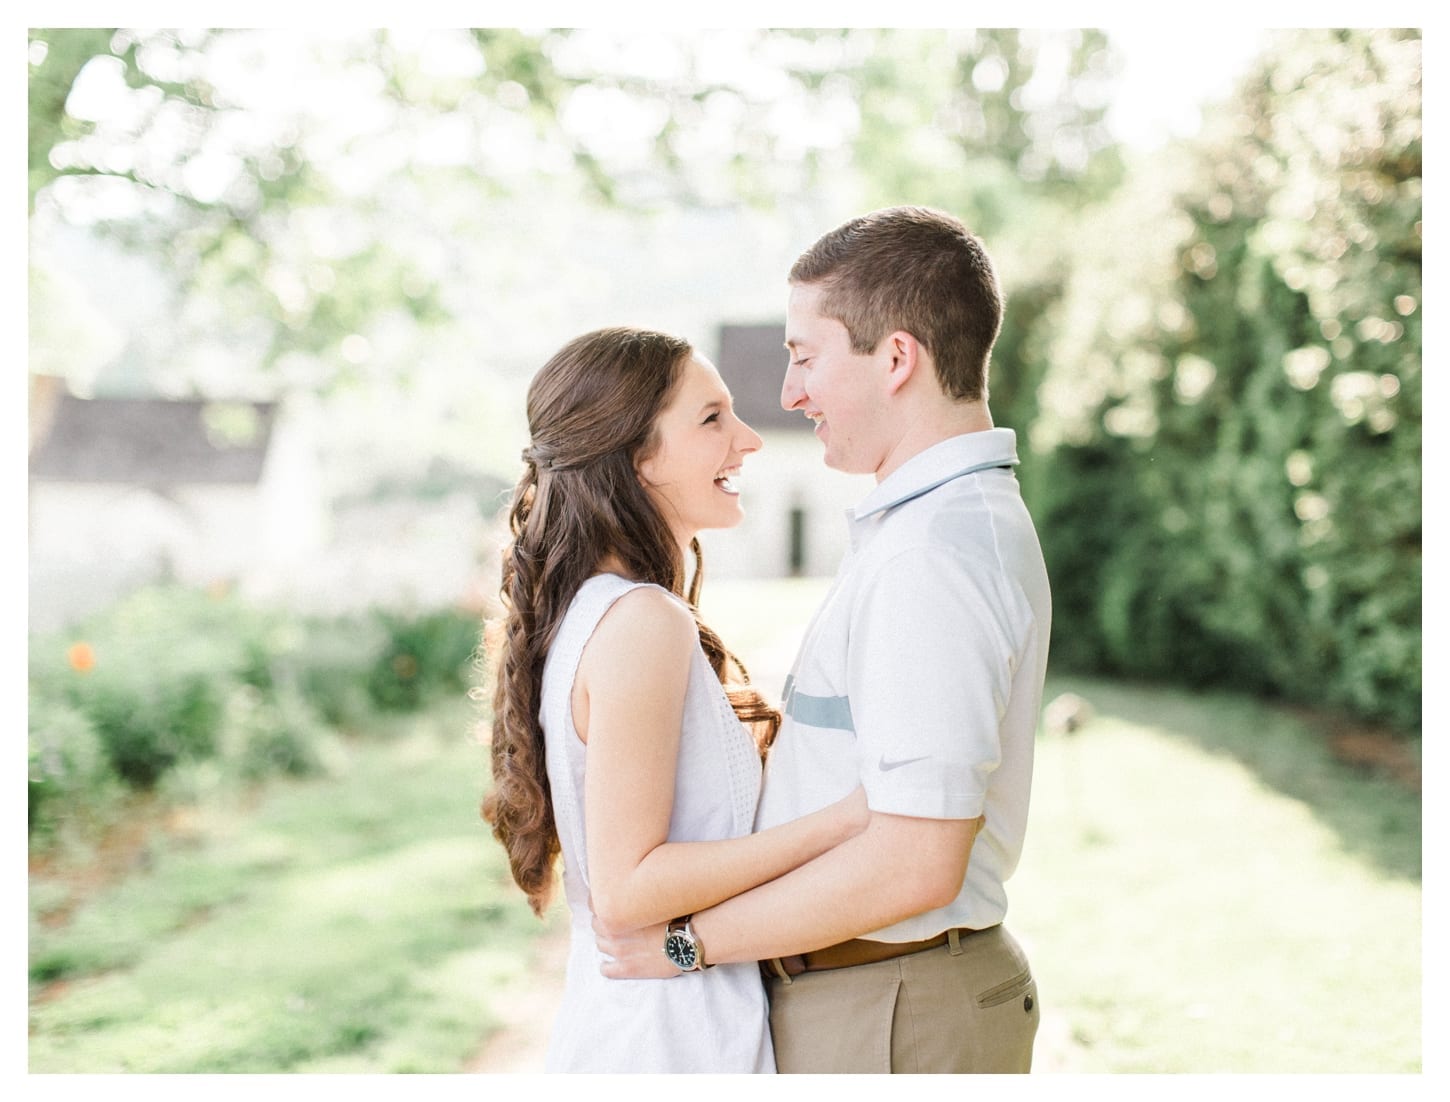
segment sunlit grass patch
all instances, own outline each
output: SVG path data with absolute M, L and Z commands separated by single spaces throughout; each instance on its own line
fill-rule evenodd
M 543 928 L 506 884 L 505 862 L 476 812 L 485 768 L 483 751 L 468 739 L 462 709 L 445 707 L 395 740 L 355 744 L 345 777 L 334 781 L 277 783 L 249 816 L 221 807 L 202 829 L 202 840 L 177 849 L 158 841 L 151 865 L 90 902 L 67 927 L 33 931 L 32 961 L 69 960 L 69 987 L 32 1005 L 31 1071 L 253 1072 L 311 1070 L 456 1071 L 492 1025 L 489 993 L 527 963 L 530 943 Z
M 1417 796 L 1402 787 L 1354 774 L 1334 761 L 1321 741 L 1293 719 L 1247 701 L 1079 682 L 1071 687 L 1094 705 L 1096 716 L 1080 732 L 1041 737 L 1029 837 L 1019 875 L 1010 883 L 1010 924 L 1029 947 L 1046 1009 L 1066 1020 L 1082 1071 L 1405 1072 L 1420 1069 L 1421 935 Z

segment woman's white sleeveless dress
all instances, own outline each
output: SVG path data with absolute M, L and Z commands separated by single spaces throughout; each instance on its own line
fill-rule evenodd
M 546 1058 L 547 1072 L 771 1072 L 775 1070 L 763 983 L 755 963 L 724 964 L 662 980 L 614 980 L 602 976 L 591 923 L 583 805 L 586 750 L 572 723 L 571 693 L 582 650 L 604 614 L 619 597 L 639 585 L 610 573 L 588 578 L 573 599 L 546 659 L 541 690 L 541 720 L 545 735 L 547 767 L 562 854 L 564 887 L 571 918 L 571 942 L 565 989 Z M 752 738 L 732 710 L 698 643 L 690 666 L 668 839 L 681 842 L 726 839 L 752 831 L 762 769 Z

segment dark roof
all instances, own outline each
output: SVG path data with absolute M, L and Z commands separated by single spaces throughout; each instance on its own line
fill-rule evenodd
M 30 476 L 38 481 L 125 483 L 160 485 L 208 483 L 249 484 L 259 480 L 276 412 L 276 403 L 211 403 L 199 400 L 138 399 L 82 399 L 62 395 L 47 436 L 30 455 Z M 217 405 L 236 408 L 242 415 L 240 428 L 252 427 L 231 440 L 208 427 L 207 409 Z
M 730 324 L 721 326 L 718 355 L 715 362 L 723 380 L 731 392 L 736 413 L 755 430 L 811 430 L 812 425 L 801 413 L 784 411 L 779 404 L 787 354 L 784 345 L 784 324 L 762 324 L 748 325 Z

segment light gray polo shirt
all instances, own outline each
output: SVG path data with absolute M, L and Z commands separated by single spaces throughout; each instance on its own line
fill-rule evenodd
M 807 630 L 783 696 L 784 723 L 767 760 L 757 830 L 791 820 L 845 796 L 860 782 L 874 811 L 913 817 L 967 819 L 986 813 L 986 824 L 975 842 L 962 892 L 953 903 L 870 934 L 879 941 L 910 941 L 928 938 L 954 925 L 980 929 L 1001 921 L 1007 909 L 1004 883 L 1017 866 L 1026 828 L 1035 734 L 1040 712 L 1050 632 L 1050 593 L 1040 546 L 1011 467 L 1018 462 L 1013 430 L 996 428 L 948 439 L 914 456 L 875 487 L 847 516 L 851 543 L 832 587 Z

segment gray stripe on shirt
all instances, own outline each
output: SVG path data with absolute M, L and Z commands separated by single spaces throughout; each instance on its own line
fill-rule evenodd
M 793 678 L 788 677 L 785 688 L 784 712 L 796 722 L 819 728 L 846 730 L 854 734 L 855 730 L 850 709 L 848 696 L 817 696 L 800 692 L 795 687 Z

